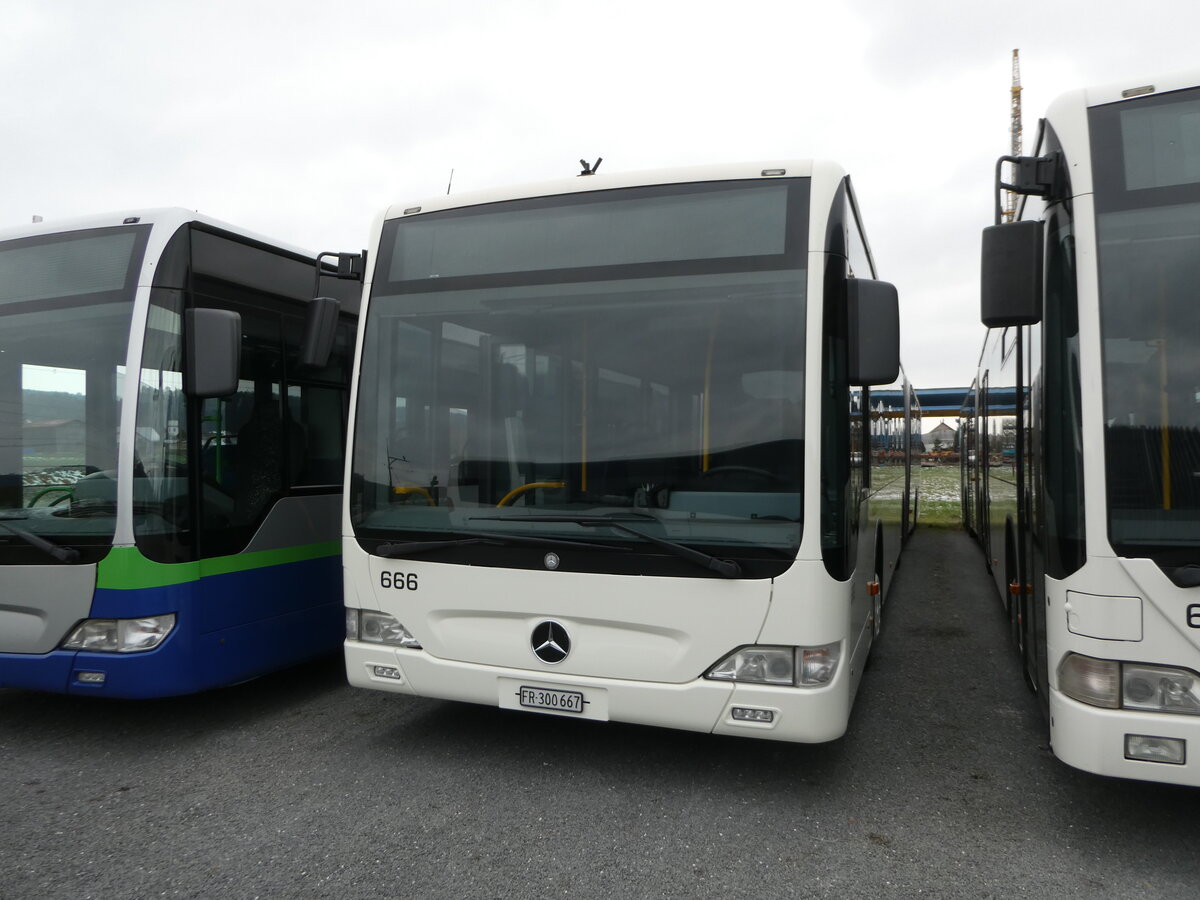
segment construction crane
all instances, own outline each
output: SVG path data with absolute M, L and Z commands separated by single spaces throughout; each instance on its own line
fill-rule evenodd
M 1021 93 L 1019 58 L 1019 49 L 1013 49 L 1012 55 L 1011 105 L 1010 114 L 1011 146 L 1011 157 L 1016 158 L 1021 156 L 1022 146 Z M 1004 220 L 1010 222 L 1015 220 L 1016 214 L 1017 195 L 1011 191 L 1006 191 L 1005 201 Z

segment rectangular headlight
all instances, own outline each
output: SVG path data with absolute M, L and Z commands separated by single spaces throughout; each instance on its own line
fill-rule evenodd
M 175 626 L 176 617 L 173 613 L 164 615 L 134 619 L 118 619 L 118 652 L 126 653 L 149 650 L 159 646 Z
M 800 684 L 813 686 L 827 684 L 834 678 L 840 658 L 840 642 L 827 645 L 815 647 L 799 648 L 800 662 Z
M 362 609 L 359 613 L 359 637 L 362 641 L 416 649 L 420 649 L 421 645 L 409 631 L 394 617 L 385 613 Z
M 118 634 L 117 621 L 113 619 L 90 619 L 79 623 L 62 644 L 63 649 L 95 651 L 99 652 L 116 652 L 118 648 Z
M 1115 661 L 1092 658 L 1068 652 L 1059 665 L 1057 675 L 1059 691 L 1080 702 L 1103 708 L 1115 709 L 1120 707 L 1120 664 Z
M 176 619 L 175 613 L 132 619 L 91 619 L 80 622 L 61 645 L 65 649 L 99 652 L 131 653 L 151 650 L 159 646 L 175 627 Z
M 1188 670 L 1155 666 L 1125 664 L 1122 668 L 1122 706 L 1127 709 L 1193 715 L 1200 715 L 1200 679 L 1195 673 Z
M 795 682 L 795 647 L 786 647 L 749 646 L 738 649 L 709 670 L 706 677 L 718 680 L 792 686 Z
M 748 646 L 737 649 L 710 669 L 705 675 L 707 679 L 785 686 L 813 687 L 828 684 L 835 675 L 840 657 L 840 642 L 816 647 Z

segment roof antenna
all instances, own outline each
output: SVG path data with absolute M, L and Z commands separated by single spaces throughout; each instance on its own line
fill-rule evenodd
M 582 170 L 579 174 L 581 176 L 589 176 L 595 174 L 599 167 L 602 161 L 602 157 L 599 157 L 594 164 L 589 165 L 586 160 L 580 159 Z
M 451 168 L 446 194 L 449 195 L 451 191 L 451 187 L 453 180 L 455 169 Z

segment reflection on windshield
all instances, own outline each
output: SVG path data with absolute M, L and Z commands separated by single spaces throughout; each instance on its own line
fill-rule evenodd
M 1109 470 L 1108 485 L 1111 538 L 1118 552 L 1145 556 L 1148 548 L 1195 548 L 1200 546 L 1200 372 L 1200 311 L 1195 286 L 1200 283 L 1200 205 L 1189 205 L 1108 213 L 1099 217 L 1106 405 L 1105 418 Z
M 374 408 L 360 407 L 357 418 L 355 525 L 374 533 L 397 529 L 424 532 L 520 528 L 521 533 L 595 540 L 600 534 L 568 524 L 581 514 L 641 513 L 657 540 L 710 544 L 731 543 L 794 549 L 798 545 L 802 470 L 804 272 L 787 271 L 677 276 L 563 285 L 452 291 L 373 298 L 364 350 L 362 384 L 375 386 Z M 604 528 L 605 542 L 635 544 L 646 536 Z M 504 524 L 479 520 L 479 509 L 505 510 Z
M 7 413 L 0 432 L 3 436 L 0 467 L 4 488 L 0 495 L 0 508 L 13 509 L 52 510 L 57 519 L 75 504 L 77 486 L 84 485 L 78 502 L 116 499 L 94 485 L 115 475 L 120 396 L 124 377 L 124 352 L 128 331 L 128 306 L 86 308 L 64 317 L 61 312 L 0 316 L 0 399 Z M 30 522 L 40 522 L 43 516 L 32 515 Z
M 109 229 L 18 240 L 0 245 L 0 443 L 0 508 L 4 521 L 15 523 L 0 531 L 0 563 L 45 562 L 47 554 L 67 563 L 79 557 L 73 549 L 53 550 L 69 544 L 104 545 L 111 541 L 115 520 L 117 446 L 132 301 L 132 285 L 141 246 L 138 229 Z

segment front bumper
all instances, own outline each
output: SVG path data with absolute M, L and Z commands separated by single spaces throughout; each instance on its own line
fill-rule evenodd
M 602 721 L 616 721 L 702 732 L 795 742 L 814 743 L 835 740 L 845 733 L 849 712 L 849 695 L 844 667 L 830 685 L 819 688 L 793 688 L 714 681 L 701 678 L 680 684 L 635 681 L 481 665 L 437 658 L 422 650 L 399 649 L 360 641 L 346 641 L 344 646 L 348 681 L 358 687 L 521 710 L 518 695 L 521 686 L 583 692 L 583 713 L 534 710 L 545 714 Z M 734 707 L 773 712 L 771 723 L 734 720 Z
M 1194 786 L 1200 786 L 1200 716 L 1151 713 L 1117 709 L 1103 709 L 1078 702 L 1053 689 L 1048 697 L 1051 720 L 1051 743 L 1056 757 L 1071 766 L 1100 775 Z M 1186 741 L 1186 755 L 1183 765 L 1128 759 L 1125 754 L 1125 735 L 1144 735 Z

